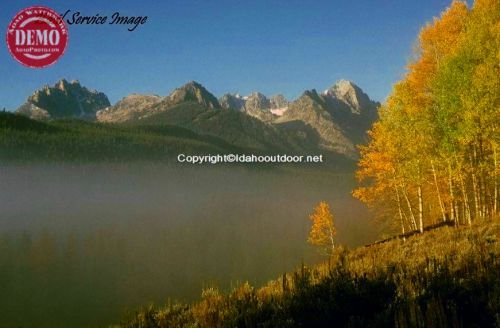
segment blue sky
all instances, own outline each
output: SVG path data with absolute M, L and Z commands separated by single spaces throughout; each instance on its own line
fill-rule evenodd
M 49 6 L 59 12 L 79 11 L 84 15 L 111 15 L 117 11 L 126 16 L 148 16 L 148 22 L 130 33 L 125 26 L 109 25 L 100 26 L 82 25 L 69 25 L 70 40 L 65 54 L 56 64 L 44 69 L 25 68 L 11 57 L 4 43 L 0 48 L 0 106 L 15 110 L 33 91 L 46 84 L 53 84 L 61 78 L 78 79 L 85 86 L 105 92 L 113 103 L 133 92 L 166 95 L 173 89 L 191 80 L 197 80 L 218 97 L 227 92 L 238 92 L 242 94 L 259 91 L 269 95 L 280 93 L 291 99 L 298 97 L 305 89 L 323 90 L 342 78 L 354 81 L 373 99 L 381 101 L 389 94 L 392 84 L 400 78 L 411 55 L 414 42 L 422 25 L 438 15 L 450 4 L 451 0 L 373 0 L 287 1 L 259 0 L 251 1 L 229 0 L 197 1 L 189 0 L 149 1 L 70 1 L 71 5 L 56 1 L 3 1 L 0 7 L 0 25 L 5 29 L 14 15 L 22 8 L 36 4 Z

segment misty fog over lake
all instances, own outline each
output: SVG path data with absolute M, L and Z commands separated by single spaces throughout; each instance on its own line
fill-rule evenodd
M 2 323 L 27 327 L 65 327 L 68 323 L 101 324 L 118 321 L 127 310 L 134 311 L 138 306 L 150 303 L 164 303 L 171 299 L 190 302 L 200 297 L 202 288 L 215 285 L 225 291 L 246 280 L 257 287 L 304 263 L 316 263 L 321 257 L 306 243 L 310 222 L 308 217 L 315 205 L 323 199 L 330 203 L 338 231 L 337 242 L 353 247 L 376 239 L 375 229 L 369 221 L 366 208 L 349 195 L 355 183 L 351 174 L 337 175 L 319 171 L 245 168 L 237 167 L 170 167 L 158 165 L 132 165 L 25 165 L 0 167 L 0 279 Z

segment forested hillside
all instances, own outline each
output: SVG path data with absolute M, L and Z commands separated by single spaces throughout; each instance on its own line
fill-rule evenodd
M 175 162 L 177 154 L 194 154 L 240 152 L 241 148 L 236 147 L 218 138 L 209 136 L 202 136 L 184 128 L 166 125 L 156 126 L 121 126 L 116 124 L 94 123 L 78 120 L 63 120 L 47 122 L 39 122 L 23 116 L 6 112 L 0 112 L 0 159 L 6 161 L 51 161 L 76 162 L 99 161 L 114 161 L 159 160 L 169 162 Z

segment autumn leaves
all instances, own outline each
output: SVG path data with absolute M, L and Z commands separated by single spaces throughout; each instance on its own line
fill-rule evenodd
M 332 254 L 335 246 L 334 239 L 336 232 L 333 215 L 331 214 L 329 206 L 326 202 L 322 201 L 315 207 L 314 212 L 310 215 L 310 219 L 312 222 L 312 226 L 309 235 L 308 242 L 313 245 L 319 247 L 321 251 L 328 255 Z
M 441 221 L 451 220 L 459 224 L 471 224 L 472 220 L 490 218 L 498 213 L 498 154 L 500 110 L 500 2 L 492 0 L 477 0 L 472 9 L 468 9 L 465 3 L 456 1 L 437 19 L 423 28 L 419 37 L 417 56 L 408 66 L 408 71 L 404 78 L 394 86 L 393 92 L 379 111 L 379 119 L 369 132 L 370 140 L 368 145 L 362 147 L 357 176 L 362 185 L 353 192 L 354 196 L 374 208 L 379 215 L 397 225 L 403 232 L 411 230 L 423 231 L 424 226 Z

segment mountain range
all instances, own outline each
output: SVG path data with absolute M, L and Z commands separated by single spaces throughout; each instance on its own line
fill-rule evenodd
M 188 130 L 200 136 L 219 139 L 226 144 L 244 149 L 271 152 L 298 153 L 302 154 L 323 152 L 355 160 L 358 155 L 356 145 L 365 142 L 366 132 L 377 117 L 377 108 L 380 104 L 372 100 L 353 82 L 342 80 L 320 93 L 313 89 L 304 92 L 298 99 L 290 101 L 281 95 L 268 97 L 261 93 L 255 92 L 247 96 L 236 94 L 226 94 L 218 99 L 199 83 L 192 81 L 176 89 L 166 96 L 130 94 L 112 106 L 104 93 L 88 89 L 76 81 L 69 82 L 63 79 L 52 86 L 46 86 L 36 91 L 15 112 L 36 120 L 49 121 L 64 119 L 77 119 L 104 124 L 111 124 L 126 127 L 144 127 L 173 126 Z

